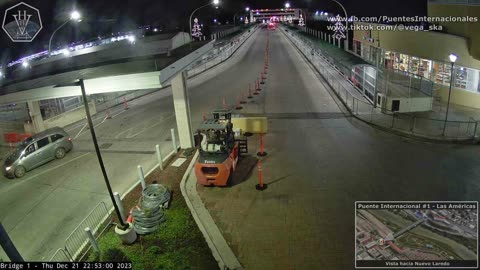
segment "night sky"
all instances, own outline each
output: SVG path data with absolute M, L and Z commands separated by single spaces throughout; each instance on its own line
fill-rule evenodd
M 54 40 L 61 43 L 70 41 L 87 40 L 106 33 L 130 30 L 142 25 L 151 25 L 168 31 L 181 30 L 188 32 L 188 16 L 192 10 L 209 2 L 205 0 L 200 1 L 188 0 L 96 0 L 24 0 L 24 2 L 39 9 L 42 17 L 43 29 L 32 43 L 23 44 L 19 43 L 13 43 L 2 30 L 0 34 L 0 61 L 3 63 L 19 56 L 41 51 L 47 47 L 51 33 L 69 17 L 69 11 L 76 7 L 82 14 L 84 20 L 79 23 L 69 23 L 56 34 Z M 374 16 L 385 15 L 390 16 L 427 15 L 427 0 L 339 0 L 346 8 L 349 15 L 362 16 Z M 221 22 L 232 21 L 232 17 L 235 12 L 242 10 L 247 6 L 254 8 L 282 8 L 286 1 L 270 0 L 253 1 L 223 0 L 220 8 L 207 7 L 195 14 L 201 21 L 210 22 L 215 17 Z M 329 0 L 313 0 L 295 1 L 291 0 L 290 5 L 295 8 L 307 8 L 312 12 L 318 10 L 339 13 L 343 12 L 335 3 Z M 22 1 L 0 0 L 0 7 L 2 19 L 5 9 Z

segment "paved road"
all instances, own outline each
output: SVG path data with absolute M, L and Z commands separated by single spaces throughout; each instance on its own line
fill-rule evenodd
M 476 156 L 477 147 L 426 144 L 407 140 L 375 130 L 343 115 L 335 100 L 295 50 L 279 33 L 271 35 L 271 62 L 266 90 L 242 111 L 248 113 L 267 113 L 271 118 L 266 144 L 269 154 L 264 163 L 265 180 L 271 184 L 267 191 L 259 193 L 253 189 L 257 174 L 230 189 L 211 189 L 201 190 L 206 202 L 244 265 L 250 269 L 352 269 L 353 261 L 354 200 L 449 200 L 476 199 L 480 197 L 479 162 Z M 21 253 L 29 260 L 48 259 L 80 220 L 100 201 L 107 198 L 102 178 L 89 139 L 89 132 L 81 131 L 81 125 L 69 127 L 70 134 L 75 137 L 75 151 L 63 160 L 50 163 L 34 171 L 19 181 L 0 178 L 0 220 L 4 223 Z M 170 148 L 169 131 L 176 124 L 170 90 L 165 89 L 130 103 L 130 110 L 124 112 L 117 107 L 113 119 L 104 121 L 101 116 L 95 121 L 100 142 L 105 147 L 104 154 L 107 168 L 115 190 L 123 191 L 136 180 L 135 166 L 140 163 L 147 169 L 153 165 L 154 156 L 145 152 L 153 150 L 153 145 L 160 143 L 165 154 Z M 201 121 L 201 114 L 219 106 L 224 95 L 228 104 L 233 104 L 236 97 L 252 83 L 262 69 L 265 44 L 265 31 L 261 30 L 231 61 L 189 81 L 194 127 Z
M 21 179 L 11 180 L 0 176 L 0 220 L 4 225 L 22 255 L 28 260 L 48 260 L 55 250 L 63 246 L 63 241 L 81 220 L 101 201 L 109 201 L 102 175 L 98 165 L 88 130 L 84 128 L 84 121 L 65 128 L 74 139 L 74 150 L 63 159 L 54 161 L 34 170 Z M 170 129 L 176 127 L 174 108 L 171 95 L 171 89 L 167 88 L 128 103 L 130 108 L 126 112 L 121 105 L 111 112 L 112 119 L 106 120 L 104 115 L 97 115 L 95 119 L 96 131 L 103 154 L 106 167 L 114 191 L 125 192 L 137 179 L 136 165 L 141 164 L 146 172 L 155 165 L 156 159 L 154 152 L 156 143 L 160 145 L 164 157 L 173 149 L 171 141 Z M 202 112 L 212 111 L 225 95 L 226 101 L 233 104 L 235 87 L 228 89 L 212 87 L 225 70 L 232 70 L 237 62 L 242 59 L 248 49 L 248 44 L 253 43 L 252 38 L 232 59 L 194 78 L 189 80 L 192 104 L 193 126 L 197 126 L 202 118 Z M 0 258 L 7 258 L 4 254 L 0 252 Z M 218 98 L 211 98 L 214 94 Z
M 236 185 L 228 189 L 198 187 L 199 193 L 245 269 L 354 269 L 354 202 L 362 200 L 390 200 L 394 201 L 411 200 L 478 200 L 480 196 L 478 146 L 444 145 L 430 144 L 407 139 L 379 131 L 340 113 L 343 109 L 332 95 L 325 82 L 318 79 L 300 55 L 278 30 L 271 37 L 271 58 L 267 88 L 255 105 L 249 105 L 246 112 L 265 113 L 269 116 L 269 132 L 265 137 L 267 157 L 263 159 L 264 181 L 270 184 L 267 190 L 260 193 L 254 187 L 258 180 L 256 170 L 246 180 L 236 179 Z M 245 76 L 238 76 L 262 64 L 265 39 L 259 37 L 235 73 L 225 72 L 215 84 L 217 88 L 228 89 L 232 83 L 244 81 Z M 251 144 L 248 148 L 254 153 L 258 152 L 258 146 Z

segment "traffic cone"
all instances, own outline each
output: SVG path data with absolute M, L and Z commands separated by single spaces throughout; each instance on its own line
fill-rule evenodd
M 125 110 L 128 110 L 129 108 L 128 103 L 125 97 L 123 97 L 123 101 Z
M 106 119 L 111 119 L 110 111 L 109 107 L 106 112 Z
M 248 97 L 246 98 L 250 99 L 253 98 L 252 93 L 251 86 L 249 83 L 248 93 Z
M 263 181 L 263 174 L 262 163 L 260 159 L 257 164 L 258 172 L 259 183 L 255 186 L 257 190 L 262 191 L 266 189 L 267 188 L 267 184 L 264 184 Z
M 241 110 L 243 107 L 241 105 L 240 95 L 237 99 L 236 110 Z
M 264 78 L 265 80 L 263 73 L 261 73 L 261 79 L 260 84 L 265 84 Z
M 241 93 L 241 97 L 240 104 L 246 104 L 247 102 L 245 100 L 245 96 L 243 90 Z
M 257 156 L 263 157 L 267 155 L 267 152 L 264 151 L 264 145 L 263 134 L 260 134 L 260 150 L 257 154 Z
M 258 77 L 257 79 L 256 83 L 257 81 L 257 86 L 256 91 L 261 91 L 262 90 L 260 86 L 260 80 Z

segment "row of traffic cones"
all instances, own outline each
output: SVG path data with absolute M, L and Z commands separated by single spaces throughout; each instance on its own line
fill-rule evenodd
M 270 46 L 269 39 L 270 33 L 268 30 L 267 35 L 267 39 L 265 51 L 264 62 L 263 70 L 262 70 L 258 86 L 258 88 L 260 88 L 260 84 L 265 84 L 265 82 L 267 78 L 269 63 L 270 57 Z M 266 189 L 268 185 L 263 182 L 263 177 L 262 160 L 260 159 L 257 164 L 258 174 L 258 184 L 255 186 L 257 190 L 262 191 Z M 257 156 L 261 157 L 265 157 L 267 154 L 264 149 L 264 145 L 263 134 L 260 134 L 260 150 L 257 154 Z
M 265 50 L 264 65 L 262 70 L 259 75 L 254 82 L 253 89 L 251 84 L 248 85 L 248 88 L 244 93 L 243 90 L 237 98 L 235 105 L 235 110 L 239 110 L 243 109 L 243 104 L 246 104 L 248 99 L 252 99 L 255 96 L 259 94 L 262 89 L 261 85 L 263 85 L 266 83 L 268 66 L 269 62 L 269 34 L 267 34 L 267 41 Z M 226 102 L 225 96 L 222 100 L 222 106 L 224 110 L 228 109 L 228 105 Z M 205 116 L 203 118 L 205 121 Z

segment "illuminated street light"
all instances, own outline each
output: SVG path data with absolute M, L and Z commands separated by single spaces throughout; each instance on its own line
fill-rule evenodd
M 158 29 L 156 28 L 154 28 L 154 32 L 158 32 Z
M 445 118 L 443 130 L 442 135 L 445 136 L 445 132 L 448 119 L 449 110 L 450 100 L 451 96 L 452 86 L 454 83 L 455 78 L 454 69 L 454 65 L 458 58 L 458 57 L 456 54 L 452 53 L 449 55 L 449 59 L 451 63 L 451 72 L 450 77 L 451 75 L 450 82 L 449 91 L 447 105 Z
M 458 57 L 457 55 L 452 53 L 452 54 L 449 55 L 449 59 L 452 64 L 453 64 L 457 61 Z
M 80 20 L 81 16 L 81 14 L 77 11 L 73 11 L 70 15 L 70 19 L 73 20 L 78 20 L 76 21 Z
M 247 12 L 249 12 L 250 11 L 250 7 L 246 7 L 245 10 Z
M 71 21 L 75 21 L 80 22 L 81 20 L 81 14 L 77 11 L 75 10 L 70 13 L 70 17 L 69 20 L 67 20 L 54 31 L 51 36 L 49 41 L 48 52 L 50 56 L 51 50 L 51 44 L 53 37 L 58 30 L 60 29 L 69 22 Z
M 220 0 L 213 0 L 213 1 L 209 3 L 199 7 L 197 9 L 193 10 L 190 16 L 189 22 L 190 30 L 190 35 L 192 35 L 192 18 L 195 12 L 202 8 L 211 5 L 215 5 L 217 9 L 219 4 L 220 4 Z M 192 37 L 193 39 L 193 36 Z
M 25 61 L 23 62 L 22 63 L 22 67 L 27 68 L 29 67 L 29 63 Z
M 287 8 L 287 9 L 291 7 L 290 3 L 288 2 L 286 3 L 285 4 L 285 8 Z

